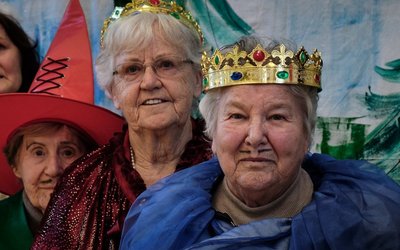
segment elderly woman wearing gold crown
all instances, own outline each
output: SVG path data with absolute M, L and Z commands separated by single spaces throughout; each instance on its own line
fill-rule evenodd
M 246 37 L 234 45 L 215 52 L 212 58 L 204 58 L 203 62 L 205 77 L 204 82 L 207 92 L 200 104 L 200 110 L 206 121 L 208 134 L 212 140 L 212 149 L 216 157 L 206 162 L 184 170 L 160 181 L 141 194 L 131 208 L 125 221 L 120 249 L 400 249 L 400 187 L 376 167 L 364 161 L 339 161 L 325 155 L 308 153 L 316 120 L 316 113 L 322 63 L 319 51 L 309 54 L 302 48 L 296 52 L 283 44 L 272 44 L 265 46 L 256 37 Z
M 124 219 L 131 205 L 139 194 L 158 180 L 177 171 L 209 159 L 213 155 L 209 144 L 204 135 L 204 123 L 191 117 L 192 106 L 197 106 L 197 99 L 201 93 L 202 85 L 202 74 L 200 64 L 202 52 L 202 35 L 198 25 L 187 11 L 172 1 L 134 1 L 115 11 L 111 18 L 107 19 L 102 34 L 102 49 L 96 61 L 97 76 L 100 84 L 124 116 L 126 123 L 123 133 L 116 134 L 108 144 L 71 166 L 55 191 L 48 208 L 44 223 L 36 238 L 33 249 L 118 249 Z

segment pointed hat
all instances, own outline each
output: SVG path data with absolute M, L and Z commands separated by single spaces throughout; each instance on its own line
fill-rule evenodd
M 0 94 L 0 115 L 1 119 L 0 144 L 2 150 L 8 141 L 20 126 L 45 121 L 56 121 L 63 122 L 84 131 L 94 139 L 99 145 L 107 143 L 114 133 L 121 130 L 124 121 L 122 117 L 104 108 L 94 105 L 94 86 L 91 53 L 90 45 L 85 18 L 79 0 L 70 0 L 58 30 L 34 80 L 28 93 L 18 93 Z M 11 195 L 21 189 L 21 184 L 12 171 L 6 160 L 5 155 L 1 151 L 0 158 L 0 192 Z

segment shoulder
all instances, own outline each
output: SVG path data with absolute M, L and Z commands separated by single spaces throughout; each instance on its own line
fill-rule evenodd
M 22 191 L 6 199 L 5 199 L 0 202 L 0 233 L 0 249 L 8 249 L 16 247 L 17 248 L 27 248 L 31 243 L 33 239 L 32 233 L 30 231 L 28 226 L 23 204 L 22 197 Z
M 113 156 L 113 149 L 110 144 L 106 144 L 88 153 L 77 160 L 70 165 L 65 171 L 63 175 L 63 179 L 67 179 L 71 180 L 71 176 L 75 176 L 76 175 L 80 176 L 85 177 L 94 173 L 98 173 L 99 171 L 103 171 L 103 169 L 108 167 L 111 168 L 111 163 Z M 86 181 L 83 179 L 78 179 L 74 178 L 72 179 L 78 182 L 81 181 Z
M 161 186 L 174 185 L 186 185 L 182 183 L 202 183 L 207 180 L 217 179 L 222 173 L 218 160 L 215 156 L 214 158 L 175 173 L 161 180 L 147 190 L 157 189 Z
M 373 196 L 375 201 L 389 199 L 395 201 L 396 206 L 400 206 L 400 186 L 392 179 L 384 173 L 384 171 L 375 165 L 363 160 L 337 160 L 329 156 L 320 154 L 313 154 L 304 161 L 303 167 L 309 174 L 314 184 L 315 192 L 325 193 L 331 193 L 332 195 L 345 194 L 343 197 L 348 196 L 349 199 L 351 195 L 355 199 L 360 199 L 356 197 L 372 198 Z
M 157 182 L 142 193 L 135 202 L 135 204 L 140 204 L 141 208 L 150 204 L 155 207 L 170 206 L 185 202 L 194 198 L 207 197 L 211 196 L 210 192 L 213 188 L 214 184 L 222 173 L 217 158 L 212 158 L 212 159 L 192 167 L 173 174 Z
M 213 217 L 214 212 L 211 206 L 211 190 L 214 184 L 222 173 L 216 158 L 210 160 L 173 174 L 161 180 L 150 187 L 138 197 L 131 207 L 125 220 L 121 242 L 121 246 L 138 249 L 150 248 L 151 249 L 173 249 L 185 242 L 180 241 L 182 235 L 190 239 L 196 235 L 206 233 L 208 223 Z M 157 224 L 157 229 L 147 226 Z
M 400 186 L 376 166 L 366 161 L 352 160 L 338 160 L 326 155 L 314 154 L 307 157 L 303 166 L 310 175 L 314 184 L 314 191 L 313 198 L 310 204 L 304 208 L 300 215 L 295 217 L 293 227 L 297 236 L 292 239 L 298 239 L 297 244 L 304 244 L 310 240 L 326 237 L 330 240 L 320 242 L 334 242 L 335 246 L 344 246 L 349 244 L 348 232 L 353 232 L 352 244 L 358 244 L 357 249 L 364 249 L 373 246 L 387 246 L 391 244 L 400 245 L 398 238 L 400 231 L 398 227 L 400 223 Z
M 314 184 L 314 201 L 322 200 L 324 202 L 319 204 L 337 204 L 337 209 L 341 208 L 345 210 L 350 208 L 359 210 L 359 212 L 373 214 L 379 214 L 381 210 L 394 215 L 398 214 L 396 218 L 400 222 L 400 214 L 397 212 L 400 211 L 400 186 L 388 176 L 377 166 L 366 161 L 360 160 L 337 160 L 329 156 L 318 154 L 314 154 L 305 161 L 304 168 L 309 174 Z
M 331 180 L 346 179 L 364 183 L 375 183 L 381 185 L 387 185 L 392 186 L 397 190 L 400 186 L 387 176 L 384 171 L 377 166 L 365 160 L 338 160 L 328 155 L 320 154 L 313 154 L 307 156 L 303 163 L 303 167 L 310 175 L 314 182 L 325 181 Z
M 67 210 L 71 208 L 64 203 L 67 201 L 71 203 L 89 196 L 95 198 L 97 193 L 103 186 L 107 186 L 108 182 L 102 181 L 105 179 L 113 179 L 112 176 L 114 175 L 112 167 L 112 154 L 110 151 L 111 147 L 108 143 L 82 157 L 67 167 L 57 184 L 50 200 L 47 210 L 49 211 L 54 208 L 55 210 L 64 215 Z
M 10 213 L 14 213 L 16 212 L 16 208 L 20 207 L 23 205 L 22 198 L 22 190 L 14 195 L 11 196 L 5 199 L 0 201 L 0 217 L 5 217 L 6 219 L 6 215 Z

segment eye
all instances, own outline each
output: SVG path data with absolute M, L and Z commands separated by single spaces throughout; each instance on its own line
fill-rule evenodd
M 282 115 L 278 114 L 275 114 L 270 116 L 270 120 L 275 120 L 280 121 L 278 120 L 283 120 L 286 118 Z
M 36 157 L 43 157 L 45 155 L 45 151 L 41 148 L 36 148 L 32 150 L 32 154 Z
M 238 113 L 233 113 L 235 114 L 231 114 L 229 117 L 230 119 L 241 120 L 239 119 L 243 119 L 246 117 Z
M 65 158 L 69 158 L 74 157 L 78 154 L 78 150 L 74 148 L 70 147 L 66 147 L 68 148 L 63 148 L 61 151 L 61 155 Z
M 156 62 L 155 67 L 159 70 L 167 71 L 168 70 L 175 69 L 178 63 L 173 60 L 167 59 L 163 59 L 161 60 Z
M 133 64 L 129 64 L 124 67 L 122 71 L 126 74 L 129 75 L 133 75 L 137 74 L 142 71 L 143 67 L 143 65 L 135 63 Z

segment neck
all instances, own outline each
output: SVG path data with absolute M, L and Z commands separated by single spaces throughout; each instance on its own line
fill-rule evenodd
M 255 207 L 250 207 L 240 200 L 230 191 L 225 178 L 217 189 L 213 197 L 213 207 L 219 211 L 228 214 L 236 225 L 246 224 L 254 221 L 268 218 L 285 217 L 291 217 L 297 214 L 311 201 L 313 190 L 313 184 L 308 174 L 302 169 L 295 181 L 278 199 L 263 205 Z
M 140 174 L 147 186 L 151 185 L 160 179 L 175 172 L 176 167 L 185 149 L 185 147 L 192 137 L 192 129 L 191 120 L 187 120 L 189 121 L 182 126 L 171 127 L 161 131 L 129 130 L 129 140 L 134 152 L 135 168 Z
M 23 192 L 23 202 L 25 209 L 27 217 L 27 222 L 30 229 L 33 234 L 34 234 L 38 231 L 43 214 L 43 212 L 33 206 L 31 202 L 29 200 L 25 192 Z

